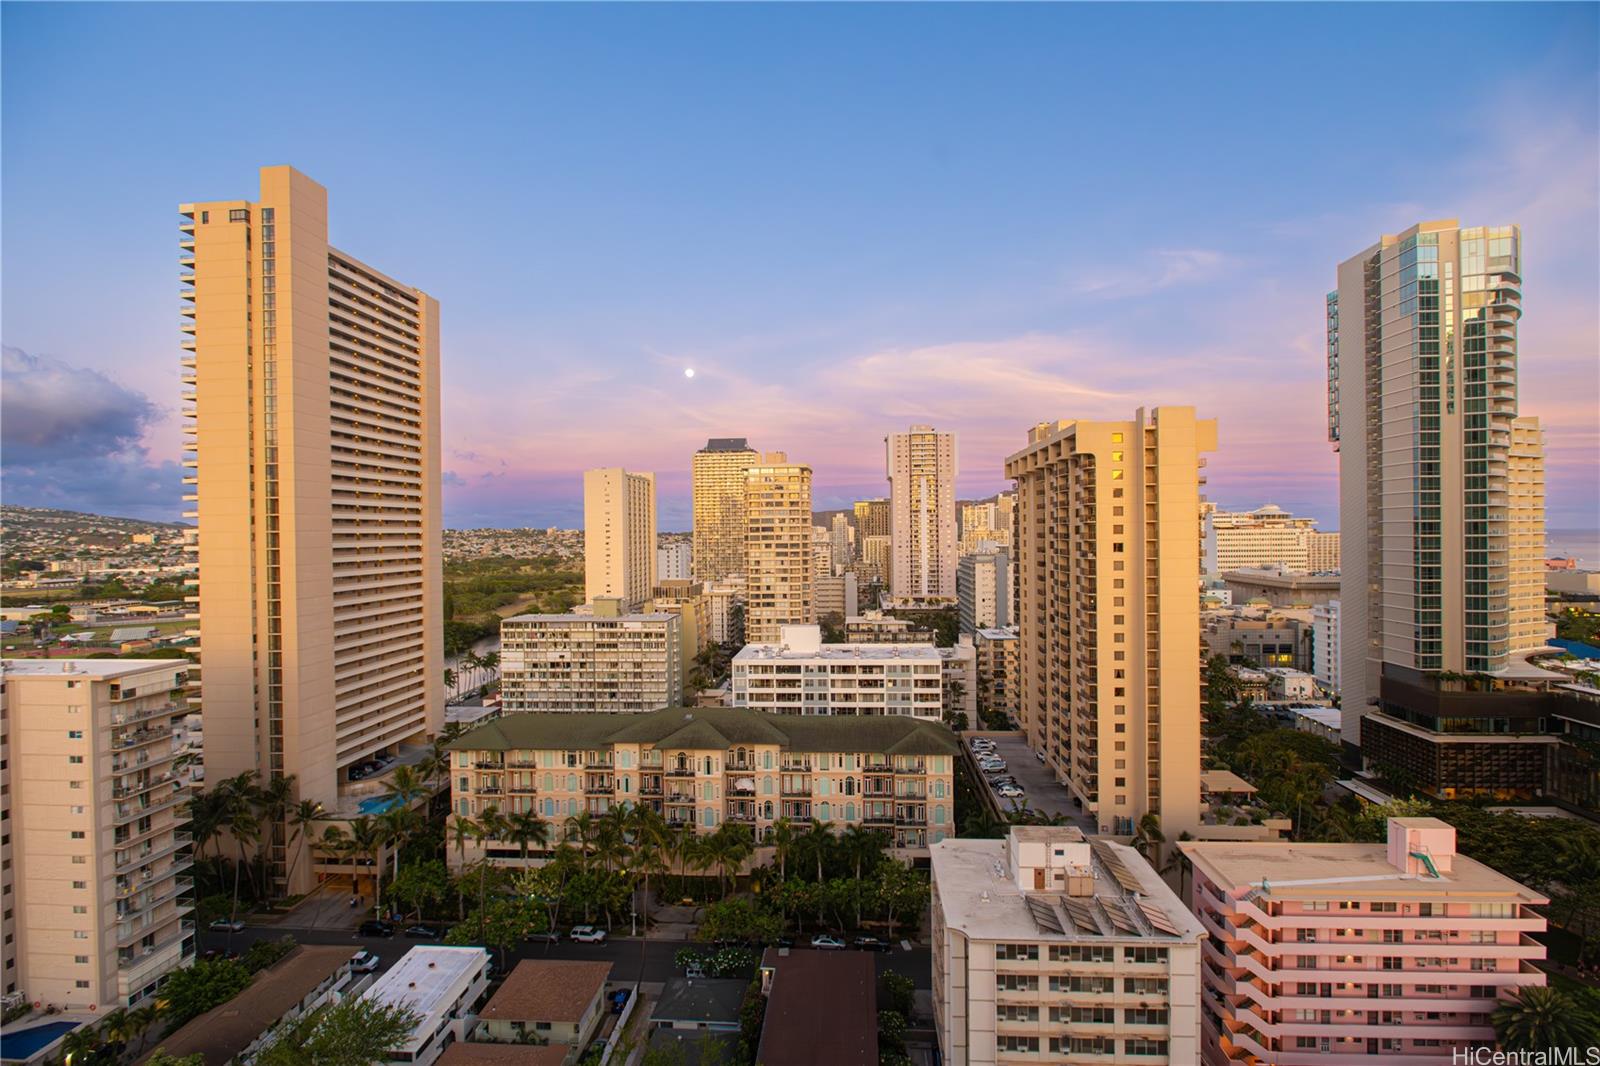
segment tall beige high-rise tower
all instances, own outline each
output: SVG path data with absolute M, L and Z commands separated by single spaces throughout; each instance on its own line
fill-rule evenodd
M 746 472 L 745 489 L 746 539 L 746 640 L 750 643 L 777 643 L 783 625 L 815 623 L 814 582 L 814 529 L 812 516 L 811 467 L 789 462 L 784 452 L 768 453 Z
M 620 468 L 599 468 L 584 472 L 585 540 L 585 578 L 586 598 L 590 603 L 600 596 L 620 597 L 627 612 L 636 609 L 652 596 L 657 570 L 656 495 L 653 473 L 632 473 Z
M 886 465 L 890 488 L 890 533 L 892 544 L 891 593 L 896 596 L 953 599 L 956 595 L 957 539 L 955 493 L 957 461 L 955 433 L 941 433 L 928 426 L 915 425 L 906 432 L 886 436 Z
M 1362 719 L 1383 700 L 1383 676 L 1389 672 L 1492 674 L 1504 670 L 1518 653 L 1543 642 L 1526 615 L 1532 606 L 1524 586 L 1534 558 L 1542 557 L 1542 454 L 1536 421 L 1518 418 L 1517 333 L 1521 310 L 1520 228 L 1513 226 L 1462 228 L 1454 219 L 1424 222 L 1380 241 L 1339 265 L 1337 290 L 1327 295 L 1328 429 L 1340 464 L 1342 731 L 1346 744 L 1361 744 Z
M 700 581 L 720 581 L 732 575 L 745 573 L 745 493 L 746 471 L 758 464 L 759 456 L 743 438 L 714 438 L 694 454 L 692 465 L 692 563 L 694 579 Z
M 443 713 L 439 421 L 439 307 L 433 298 L 330 246 L 326 189 L 286 165 L 261 169 L 259 198 L 182 205 L 184 367 L 190 495 L 197 524 L 205 767 L 211 781 L 254 769 L 264 779 L 293 775 L 298 796 L 334 807 L 351 765 L 423 738 L 441 726 Z M 272 855 L 281 878 L 289 863 L 280 826 Z M 294 863 L 299 892 L 311 884 L 312 862 Z
M 1061 421 L 1032 428 L 1027 447 L 1006 459 L 1006 475 L 1016 480 L 1015 557 L 1020 670 L 1019 716 L 1030 745 L 1108 833 L 1129 834 L 1147 811 L 1157 814 L 1169 839 L 1199 825 L 1200 716 L 1199 615 L 1201 453 L 1217 448 L 1216 422 L 1196 419 L 1193 407 L 1161 407 L 1123 422 Z

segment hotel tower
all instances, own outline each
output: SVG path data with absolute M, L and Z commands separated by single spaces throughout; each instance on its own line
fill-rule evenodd
M 211 783 L 245 771 L 296 778 L 296 796 L 335 808 L 351 766 L 437 731 L 443 714 L 439 422 L 439 309 L 436 300 L 329 245 L 326 189 L 287 165 L 261 168 L 259 198 L 182 205 L 182 316 L 188 517 L 197 520 L 204 762 Z M 290 863 L 280 825 L 272 854 L 280 879 Z M 293 892 L 308 887 L 314 864 L 298 862 Z
M 759 456 L 743 438 L 715 438 L 695 453 L 692 462 L 692 542 L 691 563 L 693 579 L 697 581 L 717 581 L 745 572 L 745 505 L 746 471 L 758 464 Z

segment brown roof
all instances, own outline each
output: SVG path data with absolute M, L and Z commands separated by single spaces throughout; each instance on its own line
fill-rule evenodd
M 829 952 L 806 949 L 790 949 L 787 954 L 769 948 L 761 965 L 775 968 L 756 1061 L 766 1066 L 811 1066 L 817 1062 L 835 1066 L 874 1066 L 878 1063 L 876 977 L 873 956 L 866 952 Z
M 603 987 L 611 969 L 610 962 L 537 959 L 521 960 L 480 1014 L 480 1020 L 578 1022 Z
M 574 1048 L 567 1044 L 531 1045 L 480 1043 L 464 1043 L 459 1041 L 450 1045 L 436 1062 L 434 1066 L 561 1066 Z
M 205 1066 L 222 1066 L 247 1048 L 261 1033 L 299 1003 L 355 954 L 350 947 L 301 945 L 278 962 L 257 975 L 246 989 L 230 1000 L 192 1020 L 157 1045 L 174 1057 L 180 1058 L 199 1053 Z M 140 1062 L 154 1054 L 153 1048 Z

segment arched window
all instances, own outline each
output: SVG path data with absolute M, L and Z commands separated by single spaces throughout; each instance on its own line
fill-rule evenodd
M 847 777 L 844 781 L 844 794 L 848 796 L 852 796 L 856 794 L 856 784 L 853 778 Z
M 762 778 L 762 793 L 765 795 L 771 795 L 773 792 L 773 777 L 767 776 Z
M 762 817 L 769 820 L 774 817 L 774 809 L 772 801 L 765 801 L 762 806 Z
M 681 752 L 677 754 L 675 766 L 679 771 L 691 769 L 688 757 L 686 753 Z

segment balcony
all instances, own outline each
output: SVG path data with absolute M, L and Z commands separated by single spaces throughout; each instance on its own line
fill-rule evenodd
M 504 760 L 482 759 L 473 761 L 473 767 L 480 770 L 502 770 L 505 765 Z
M 195 936 L 195 923 L 191 920 L 181 920 L 175 932 L 157 942 L 134 951 L 119 955 L 118 966 L 123 976 L 132 984 L 138 983 L 132 975 L 160 959 L 161 954 L 166 950 L 180 944 L 186 939 Z
M 665 802 L 669 804 L 691 805 L 696 802 L 695 796 L 691 793 L 670 793 L 665 796 Z
M 162 727 L 152 728 L 146 727 L 119 733 L 114 733 L 111 746 L 115 750 L 124 750 L 152 743 L 171 736 L 173 731 L 170 725 Z
M 145 846 L 129 853 L 125 856 L 114 860 L 114 870 L 120 872 L 144 865 L 192 844 L 192 834 L 185 832 L 176 832 L 171 841 L 158 846 Z
M 173 791 L 164 798 L 145 804 L 119 804 L 113 814 L 113 825 L 121 826 L 143 817 L 166 810 L 187 799 L 187 789 L 185 783 L 179 781 Z
M 189 713 L 189 707 L 173 703 L 167 703 L 158 706 L 143 708 L 125 708 L 114 711 L 110 717 L 111 724 L 115 727 L 128 725 L 162 715 L 169 716 Z
M 692 768 L 674 768 L 665 771 L 665 776 L 678 778 L 691 777 L 695 776 L 695 770 Z

